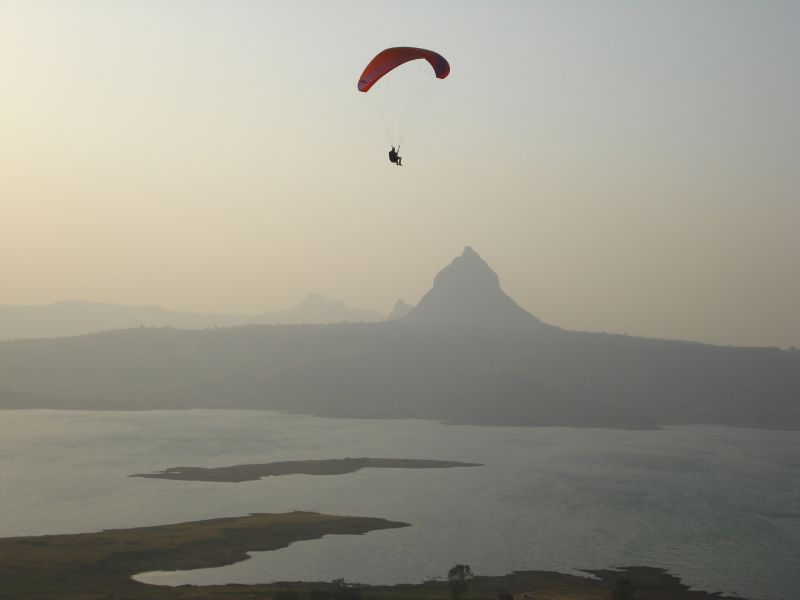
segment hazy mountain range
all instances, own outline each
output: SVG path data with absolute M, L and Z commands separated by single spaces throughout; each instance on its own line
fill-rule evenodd
M 800 352 L 768 348 L 740 348 L 597 333 L 571 332 L 546 324 L 521 308 L 501 290 L 496 273 L 469 247 L 436 277 L 432 288 L 412 310 L 392 321 L 361 324 L 249 326 L 190 331 L 167 328 L 142 328 L 57 339 L 0 342 L 0 407 L 131 409 L 206 407 L 271 409 L 334 416 L 363 417 L 412 417 L 481 424 L 640 427 L 693 423 L 800 429 Z
M 287 310 L 249 315 L 221 315 L 175 311 L 155 306 L 128 306 L 76 300 L 65 301 L 43 306 L 0 306 L 0 340 L 24 338 L 47 338 L 69 336 L 142 326 L 149 327 L 173 327 L 183 329 L 201 329 L 252 324 L 291 324 L 310 323 L 321 324 L 343 322 L 374 322 L 384 320 L 384 315 L 372 310 L 351 308 L 339 301 L 332 300 L 312 293 L 295 307 Z

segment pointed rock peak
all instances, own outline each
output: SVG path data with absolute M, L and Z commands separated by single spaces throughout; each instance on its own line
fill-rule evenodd
M 491 288 L 500 292 L 499 277 L 471 246 L 466 246 L 462 254 L 454 259 L 450 264 L 437 274 L 434 280 L 434 289 L 438 286 L 453 286 L 478 289 Z
M 386 318 L 388 321 L 400 319 L 409 313 L 414 307 L 407 303 L 402 299 L 398 299 L 389 315 Z
M 421 300 L 418 306 L 410 311 L 403 319 L 404 321 L 446 325 L 467 328 L 513 329 L 521 327 L 543 325 L 538 319 L 523 309 L 501 290 L 498 276 L 473 248 L 467 245 L 461 255 L 457 257 L 446 267 L 436 275 L 432 288 Z

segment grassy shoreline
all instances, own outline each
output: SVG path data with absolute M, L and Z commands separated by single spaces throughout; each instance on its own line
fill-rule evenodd
M 325 515 L 305 512 L 279 514 L 261 514 L 148 527 L 112 530 L 90 533 L 4 538 L 0 540 L 0 598 L 94 599 L 98 598 L 178 598 L 199 597 L 159 586 L 152 586 L 132 580 L 133 575 L 146 571 L 192 569 L 222 566 L 245 560 L 249 551 L 276 550 L 296 541 L 313 539 L 332 534 L 362 534 L 375 530 L 404 527 L 408 524 L 375 518 Z
M 51 600 L 171 599 L 190 600 L 272 598 L 281 590 L 293 589 L 300 600 L 308 599 L 314 590 L 336 591 L 333 583 L 287 582 L 256 585 L 190 586 L 167 587 L 145 584 L 131 579 L 135 574 L 155 570 L 195 569 L 228 565 L 246 559 L 248 552 L 280 549 L 295 541 L 313 539 L 332 534 L 362 534 L 376 530 L 404 527 L 408 524 L 377 518 L 327 515 L 305 512 L 262 514 L 130 529 L 108 530 L 92 533 L 0 538 L 0 598 L 46 599 Z M 499 594 L 510 593 L 520 600 L 527 593 L 531 599 L 566 600 L 606 600 L 616 580 L 624 575 L 647 600 L 722 600 L 725 596 L 690 590 L 676 578 L 663 570 L 645 567 L 629 567 L 621 570 L 586 571 L 594 578 L 543 571 L 516 572 L 503 576 L 478 576 L 473 579 L 468 592 L 461 599 L 496 598 Z M 402 598 L 446 599 L 450 597 L 447 582 L 431 581 L 423 583 L 388 586 L 357 586 L 361 597 L 379 600 L 398 600 Z

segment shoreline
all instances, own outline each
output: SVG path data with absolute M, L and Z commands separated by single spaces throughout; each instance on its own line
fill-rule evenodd
M 634 422 L 600 422 L 596 423 L 576 422 L 487 421 L 457 420 L 441 417 L 399 416 L 372 416 L 331 414 L 303 411 L 293 412 L 271 407 L 263 407 L 255 408 L 250 405 L 220 406 L 203 406 L 165 405 L 157 408 L 129 406 L 115 407 L 93 400 L 86 403 L 67 404 L 49 403 L 53 398 L 25 394 L 43 401 L 39 404 L 22 404 L 6 403 L 0 397 L 0 411 L 38 411 L 77 412 L 126 413 L 210 411 L 232 411 L 271 412 L 282 415 L 326 419 L 370 421 L 415 421 L 432 422 L 449 426 L 487 427 L 532 429 L 539 428 L 597 429 L 613 431 L 657 431 L 670 428 L 700 426 L 782 432 L 800 432 L 800 424 L 791 423 L 784 421 L 773 423 L 750 424 L 707 421 L 700 420 L 696 421 Z M 13 395 L 22 395 L 15 391 Z
M 410 524 L 369 517 L 339 516 L 297 511 L 277 514 L 258 513 L 245 516 L 88 533 L 0 538 L 0 598 L 45 598 L 56 600 L 105 598 L 209 600 L 213 598 L 273 598 L 279 591 L 291 589 L 303 600 L 315 591 L 331 593 L 342 590 L 330 582 L 281 582 L 249 585 L 235 584 L 208 586 L 181 585 L 171 586 L 145 584 L 132 577 L 151 571 L 189 570 L 230 565 L 247 559 L 249 552 L 281 549 L 296 541 L 316 539 L 326 535 L 362 535 L 371 531 L 406 527 Z M 522 600 L 527 593 L 533 598 L 557 598 L 561 600 L 606 600 L 617 579 L 624 577 L 649 600 L 724 600 L 732 597 L 689 589 L 680 579 L 662 569 L 641 566 L 586 571 L 587 577 L 546 571 L 521 571 L 502 576 L 476 576 L 462 599 L 493 598 L 505 593 Z M 404 598 L 450 599 L 448 582 L 436 580 L 417 584 L 379 585 L 348 585 L 347 589 L 377 600 L 397 600 Z

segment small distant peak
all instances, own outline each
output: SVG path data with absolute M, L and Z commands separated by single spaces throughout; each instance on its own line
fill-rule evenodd
M 316 293 L 309 293 L 297 306 L 297 308 L 313 308 L 346 307 L 341 301 L 333 300 Z
M 461 257 L 473 257 L 480 258 L 480 257 L 476 251 L 471 246 L 467 245 L 466 245 L 462 253 Z
M 262 316 L 262 320 L 266 319 L 270 322 L 287 324 L 296 323 L 334 323 L 346 321 L 353 322 L 375 322 L 384 320 L 385 315 L 369 309 L 350 308 L 343 302 L 339 300 L 333 300 L 318 294 L 309 294 L 306 298 L 293 308 L 275 313 L 267 313 Z
M 402 299 L 398 299 L 389 315 L 386 318 L 387 321 L 397 320 L 403 317 L 409 313 L 414 307 L 407 303 Z

